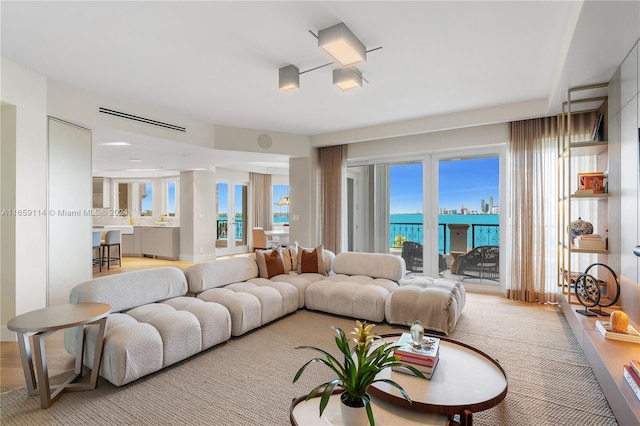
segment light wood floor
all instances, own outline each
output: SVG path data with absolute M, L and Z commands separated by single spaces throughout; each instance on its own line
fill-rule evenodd
M 0 342 L 0 392 L 20 387 L 25 386 L 25 379 L 17 342 Z M 65 351 L 63 343 L 63 331 L 57 331 L 46 338 L 45 343 L 46 358 L 50 377 L 72 369 L 74 365 L 74 358 Z M 183 270 L 194 263 L 182 261 L 170 261 L 147 258 L 124 257 L 121 267 L 116 264 L 112 265 L 108 271 L 105 266 L 100 273 L 98 268 L 94 268 L 93 278 L 131 271 L 163 266 L 174 266 Z

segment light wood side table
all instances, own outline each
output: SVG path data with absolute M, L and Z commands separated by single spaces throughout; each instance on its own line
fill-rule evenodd
M 40 395 L 41 408 L 48 408 L 66 391 L 79 391 L 95 389 L 101 361 L 104 338 L 106 330 L 106 321 L 111 309 L 111 305 L 100 303 L 78 303 L 52 306 L 23 314 L 13 318 L 7 324 L 8 329 L 16 332 L 18 336 L 18 343 L 24 371 L 26 384 L 29 395 Z M 71 327 L 81 327 L 76 343 L 75 373 L 61 385 L 54 387 L 53 393 L 49 381 L 44 339 L 55 331 Z M 95 344 L 95 354 L 89 383 L 74 383 L 82 376 L 82 372 L 85 342 L 85 326 L 95 323 L 99 328 Z M 33 338 L 33 357 L 29 337 L 30 333 L 34 333 Z M 35 360 L 36 370 L 34 375 L 33 361 Z

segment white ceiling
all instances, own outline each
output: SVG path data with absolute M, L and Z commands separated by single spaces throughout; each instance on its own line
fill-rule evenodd
M 13 2 L 1 1 L 1 55 L 53 79 L 132 102 L 156 106 L 217 125 L 320 136 L 374 125 L 544 99 L 548 102 L 550 113 L 562 103 L 568 86 L 608 81 L 640 35 L 638 2 L 517 1 L 297 2 L 148 1 L 134 2 Z M 168 142 L 159 150 L 158 143 L 104 129 L 94 129 L 94 169 L 117 170 L 136 168 L 129 160 L 141 155 L 164 170 L 217 166 L 260 168 L 286 164 L 287 157 L 220 152 Z M 331 61 L 310 33 L 343 21 L 369 49 L 383 47 L 369 54 L 367 63 L 357 67 L 369 82 L 360 89 L 344 92 L 332 86 L 331 66 L 302 75 L 300 89 L 290 94 L 278 90 L 278 68 L 293 63 L 302 71 Z M 125 153 L 99 144 L 124 138 L 135 144 Z

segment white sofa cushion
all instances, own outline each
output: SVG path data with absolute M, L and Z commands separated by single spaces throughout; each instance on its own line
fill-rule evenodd
M 106 329 L 100 375 L 115 385 L 120 386 L 191 356 L 198 352 L 228 340 L 231 336 L 231 316 L 224 306 L 184 296 L 187 292 L 187 283 L 184 274 L 178 268 L 165 267 L 112 275 L 82 283 L 73 288 L 70 294 L 70 303 L 89 302 L 110 303 L 113 312 L 107 317 Z M 87 344 L 84 363 L 89 366 L 93 364 L 97 327 L 86 327 Z M 77 328 L 65 329 L 64 342 L 66 350 L 75 355 Z
M 305 296 L 306 307 L 310 309 L 375 322 L 385 321 L 385 301 L 391 292 L 398 288 L 398 283 L 384 278 L 377 278 L 361 275 L 350 276 L 342 274 L 336 274 L 308 284 Z
M 134 308 L 141 305 L 152 303 L 187 294 L 187 282 L 183 273 L 180 269 L 173 267 L 161 267 L 146 270 L 129 272 L 102 277 L 75 286 L 70 293 L 70 303 L 93 302 L 106 303 L 111 305 L 111 312 L 118 312 Z
M 333 271 L 335 274 L 356 275 L 362 275 L 377 278 L 383 278 L 397 282 L 405 275 L 406 269 L 405 263 L 402 257 L 389 254 L 346 252 L 337 255 L 333 261 Z
M 242 256 L 195 264 L 191 266 L 184 271 L 188 284 L 189 291 L 196 294 L 200 293 L 208 289 L 224 286 L 233 283 L 239 282 L 258 277 L 258 267 L 255 259 L 250 257 Z
M 230 314 L 232 327 L 230 332 L 234 336 L 238 336 L 292 312 L 296 311 L 298 307 L 298 290 L 293 285 L 282 282 L 273 282 L 267 279 L 255 278 L 246 282 L 233 283 L 223 287 L 209 289 L 199 294 L 197 298 L 210 302 L 215 302 L 226 307 Z

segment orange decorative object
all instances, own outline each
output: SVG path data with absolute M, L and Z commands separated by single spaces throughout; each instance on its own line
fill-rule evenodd
M 628 327 L 629 321 L 628 315 L 622 311 L 613 311 L 610 315 L 610 322 L 613 329 L 619 331 L 626 331 Z

